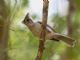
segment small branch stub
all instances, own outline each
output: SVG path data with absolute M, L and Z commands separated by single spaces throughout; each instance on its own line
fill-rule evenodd
M 39 47 L 36 60 L 41 60 L 42 59 L 42 55 L 43 53 L 45 40 L 46 28 L 47 21 L 48 15 L 48 7 L 49 1 L 47 0 L 43 0 L 43 13 L 42 20 L 42 24 L 41 29 L 42 27 L 41 32 L 39 43 Z

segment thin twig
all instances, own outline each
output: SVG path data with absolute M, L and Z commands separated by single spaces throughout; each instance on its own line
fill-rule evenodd
M 41 32 L 39 43 L 39 47 L 36 60 L 41 60 L 42 59 L 42 55 L 43 53 L 45 40 L 46 28 L 48 15 L 48 5 L 49 1 L 47 0 L 43 0 L 43 16 L 42 21 L 43 19 L 42 24 L 41 29 L 42 27 Z

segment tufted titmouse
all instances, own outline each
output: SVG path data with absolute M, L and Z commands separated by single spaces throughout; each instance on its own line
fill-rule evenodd
M 45 39 L 57 41 L 62 41 L 66 43 L 70 46 L 73 47 L 75 43 L 75 42 L 76 41 L 71 38 L 70 37 L 59 34 L 56 32 L 54 32 L 56 31 L 52 29 L 54 28 L 52 28 L 48 25 L 46 25 L 46 34 Z M 39 38 L 40 37 L 41 25 L 42 23 L 38 21 L 39 22 L 33 22 L 31 16 L 30 18 L 29 13 L 27 13 L 27 14 L 23 21 L 21 22 L 24 24 L 28 27 L 33 34 Z

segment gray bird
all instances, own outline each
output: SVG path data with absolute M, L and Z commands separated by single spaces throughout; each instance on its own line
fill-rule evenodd
M 54 28 L 52 28 L 48 25 L 46 25 L 46 32 L 45 39 L 48 40 L 61 41 L 65 42 L 66 43 L 70 46 L 73 47 L 75 44 L 75 40 L 74 40 L 71 38 L 67 36 L 62 35 L 56 32 L 54 32 L 56 31 L 52 29 Z M 32 18 L 28 15 L 30 14 L 28 12 L 27 14 L 22 22 L 24 24 L 28 27 L 33 34 L 39 38 L 40 36 L 41 26 L 42 22 L 37 21 L 39 22 L 33 22 Z

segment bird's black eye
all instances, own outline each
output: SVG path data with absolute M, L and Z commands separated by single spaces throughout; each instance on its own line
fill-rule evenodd
M 29 22 L 29 19 L 25 19 L 24 18 L 23 23 L 25 23 Z
M 29 21 L 29 19 L 26 20 Z
M 39 21 L 38 22 L 39 24 L 43 24 Z

